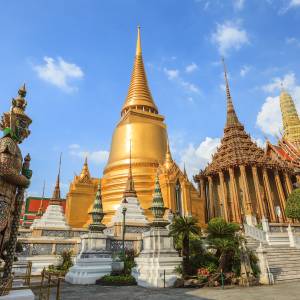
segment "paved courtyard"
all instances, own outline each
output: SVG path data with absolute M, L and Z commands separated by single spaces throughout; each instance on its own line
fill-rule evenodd
M 145 300 L 202 300 L 213 300 L 217 299 L 232 300 L 256 300 L 260 299 L 267 300 L 300 300 L 300 282 L 294 282 L 292 283 L 287 283 L 270 286 L 263 286 L 248 288 L 229 287 L 224 290 L 217 288 L 189 289 L 147 289 L 135 286 L 133 287 L 105 287 L 93 285 L 89 286 L 84 286 L 72 285 L 65 283 L 63 284 L 61 298 L 63 300 Z

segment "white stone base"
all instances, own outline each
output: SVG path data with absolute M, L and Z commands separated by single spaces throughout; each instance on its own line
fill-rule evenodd
M 168 236 L 169 232 L 166 228 L 151 228 L 151 231 L 143 233 L 143 239 L 144 249 L 135 260 L 137 266 L 132 270 L 132 274 L 135 278 L 139 286 L 148 287 L 154 287 L 159 288 L 164 287 L 172 287 L 174 283 L 179 276 L 175 271 L 175 268 L 181 264 L 182 260 L 173 246 L 173 238 Z M 165 279 L 165 285 L 163 284 Z
M 11 290 L 9 294 L 5 296 L 1 296 L 1 300 L 34 300 L 35 298 L 34 294 L 33 293 L 30 289 L 26 289 L 24 290 Z
M 59 256 L 57 255 L 35 255 L 37 256 L 19 257 L 19 263 L 25 263 L 29 261 L 32 261 L 32 274 L 41 274 L 42 271 L 45 266 L 46 268 L 50 265 L 58 265 L 60 261 L 59 260 Z
M 108 258 L 78 258 L 75 266 L 71 267 L 69 271 L 65 277 L 65 281 L 74 284 L 95 284 L 96 280 L 99 279 L 105 275 L 110 274 L 112 269 L 112 257 Z
M 69 272 L 65 275 L 65 281 L 66 281 L 72 284 L 95 284 L 96 280 L 99 279 L 105 275 L 110 274 L 112 270 L 112 261 L 111 252 L 107 250 L 107 236 L 102 233 L 98 232 L 90 232 L 81 236 L 82 240 L 81 252 L 77 258 L 74 266 L 70 268 Z
M 257 224 L 257 220 L 255 215 L 245 215 L 246 223 L 251 226 L 256 226 Z

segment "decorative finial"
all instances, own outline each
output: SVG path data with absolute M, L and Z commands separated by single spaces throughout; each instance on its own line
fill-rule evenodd
M 60 184 L 60 177 L 61 167 L 62 153 L 60 153 L 59 165 L 57 178 L 55 187 L 53 193 L 51 201 L 50 199 L 51 204 L 59 204 L 59 206 L 61 201 Z
M 167 146 L 165 160 L 164 165 L 166 168 L 167 169 L 168 169 L 172 166 L 173 162 L 173 161 L 170 149 L 169 140 L 167 136 Z
M 184 171 L 183 169 L 184 173 L 183 171 L 185 177 L 187 178 L 188 176 L 187 175 L 185 163 L 184 161 Z
M 137 31 L 137 39 L 136 52 L 136 56 L 138 56 L 142 55 L 141 41 L 140 30 L 140 26 L 138 26 L 137 29 L 138 33 Z
M 126 186 L 126 188 L 123 194 L 123 202 L 125 202 L 127 197 L 137 197 L 136 191 L 134 186 L 134 182 L 132 173 L 132 169 L 131 154 L 132 142 L 130 138 L 129 160 L 129 169 L 127 181 Z
M 89 183 L 91 182 L 91 178 L 88 166 L 88 162 L 87 155 L 85 158 L 83 167 L 79 177 L 79 182 L 82 183 Z
M 20 88 L 18 92 L 19 95 L 24 98 L 25 97 L 27 92 L 26 93 L 26 89 L 25 82 Z
M 150 208 L 154 216 L 154 218 L 152 222 L 152 226 L 157 227 L 164 227 L 169 224 L 169 222 L 163 218 L 166 209 L 167 209 L 164 205 L 161 189 L 159 181 L 159 178 L 158 173 L 156 176 L 154 193 L 153 196 L 152 205 Z
M 241 125 L 237 117 L 233 104 L 231 96 L 230 91 L 227 73 L 227 70 L 224 58 L 223 56 L 222 59 L 224 69 L 224 73 L 226 89 L 227 107 L 227 117 L 226 126 L 239 126 Z
M 40 206 L 36 215 L 37 217 L 41 217 L 43 214 L 43 204 L 45 189 L 45 179 L 43 183 L 42 198 L 41 196 Z

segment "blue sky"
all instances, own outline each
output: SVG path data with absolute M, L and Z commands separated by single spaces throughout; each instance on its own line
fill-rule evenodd
M 40 195 L 45 179 L 47 196 L 51 193 L 57 172 L 59 154 L 63 151 L 62 174 L 62 189 L 65 194 L 75 173 L 80 173 L 85 154 L 89 155 L 90 169 L 93 176 L 101 176 L 110 146 L 112 133 L 120 117 L 120 111 L 127 92 L 134 57 L 137 25 L 141 24 L 143 54 L 150 88 L 160 111 L 166 118 L 173 156 L 181 167 L 185 163 L 190 175 L 205 166 L 223 133 L 225 118 L 225 102 L 224 83 L 220 58 L 225 55 L 230 81 L 231 91 L 237 113 L 247 130 L 262 146 L 266 137 L 275 142 L 281 125 L 278 97 L 281 80 L 300 105 L 300 0 L 175 0 L 159 0 L 147 1 L 133 0 L 85 1 L 81 0 L 21 1 L 12 0 L 0 2 L 0 87 L 1 113 L 9 109 L 11 98 L 16 95 L 18 87 L 25 81 L 28 88 L 28 114 L 33 118 L 32 133 L 22 146 L 23 152 L 31 152 L 33 176 L 29 194 Z

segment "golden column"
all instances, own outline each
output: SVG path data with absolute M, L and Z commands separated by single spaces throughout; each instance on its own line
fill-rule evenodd
M 275 210 L 274 205 L 274 201 L 271 190 L 268 174 L 266 168 L 263 168 L 263 173 L 264 185 L 266 189 L 267 198 L 269 209 L 271 222 L 276 222 Z
M 223 206 L 224 218 L 226 221 L 230 221 L 229 219 L 228 202 L 228 197 L 227 188 L 225 183 L 224 176 L 223 172 L 219 172 L 219 177 L 222 191 L 223 201 Z M 221 201 L 220 202 L 221 204 Z
M 239 202 L 238 193 L 237 187 L 234 174 L 234 170 L 233 168 L 229 168 L 230 182 L 231 192 L 233 200 L 233 215 L 235 222 L 240 223 L 242 222 L 241 213 Z
M 284 191 L 281 182 L 278 170 L 275 170 L 275 180 L 277 189 L 279 196 L 281 210 L 282 216 L 283 221 L 286 221 L 285 210 L 285 200 L 286 202 Z
M 209 221 L 207 219 L 208 212 L 207 211 L 207 204 L 206 189 L 206 185 L 205 181 L 203 177 L 200 177 L 199 184 L 200 199 L 202 200 L 204 204 L 205 218 L 205 222 Z
M 253 209 L 250 195 L 248 183 L 246 174 L 246 170 L 244 165 L 241 165 L 240 168 L 241 175 L 242 179 L 244 195 L 243 199 L 243 203 L 245 210 L 245 215 L 253 215 Z
M 256 197 L 258 201 L 259 210 L 260 216 L 259 216 L 261 220 L 264 217 L 266 217 L 266 214 L 264 205 L 263 200 L 261 194 L 259 180 L 257 171 L 257 167 L 255 166 L 252 167 L 252 172 L 254 183 L 256 195 Z
M 213 180 L 211 176 L 208 176 L 209 192 L 209 210 L 210 212 L 209 219 L 215 217 L 215 209 L 213 193 Z
M 284 174 L 287 190 L 289 195 L 290 193 L 291 195 L 291 193 L 293 189 L 292 183 L 290 177 L 287 172 L 284 172 Z

